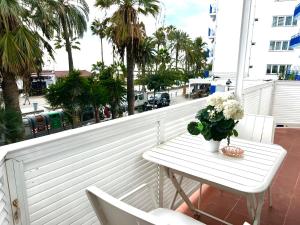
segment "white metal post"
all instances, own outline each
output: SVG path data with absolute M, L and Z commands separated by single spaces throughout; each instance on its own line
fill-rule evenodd
M 251 14 L 251 10 L 252 0 L 243 0 L 243 4 L 242 17 L 241 23 L 240 36 L 239 51 L 237 68 L 236 85 L 235 93 L 239 100 L 242 101 L 243 83 L 243 81 L 245 73 L 245 68 L 247 53 L 247 49 L 249 33 L 250 25 Z

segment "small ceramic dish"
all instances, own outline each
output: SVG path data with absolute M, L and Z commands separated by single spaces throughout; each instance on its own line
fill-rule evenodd
M 244 150 L 241 149 L 241 148 L 233 146 L 226 146 L 222 148 L 221 151 L 222 151 L 224 155 L 232 157 L 239 158 L 243 156 Z

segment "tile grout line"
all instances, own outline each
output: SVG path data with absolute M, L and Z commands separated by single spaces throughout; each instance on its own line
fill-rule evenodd
M 293 189 L 292 196 L 290 200 L 288 208 L 286 213 L 285 216 L 284 220 L 283 225 L 287 224 L 286 223 L 287 216 L 290 210 L 291 204 L 292 201 L 295 195 L 295 190 L 298 184 L 299 182 L 300 184 L 300 171 L 298 171 L 298 175 L 297 180 Z
M 240 201 L 242 197 L 240 196 L 239 198 L 234 205 L 231 210 L 230 209 L 228 213 L 225 217 L 224 219 L 226 222 L 226 219 L 228 219 L 230 214 L 234 211 L 234 209 L 237 205 L 239 201 Z

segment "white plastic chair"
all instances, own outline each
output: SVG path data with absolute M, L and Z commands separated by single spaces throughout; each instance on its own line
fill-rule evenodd
M 275 120 L 273 116 L 257 115 L 245 115 L 243 119 L 239 121 L 239 122 L 236 127 L 237 132 L 238 131 L 239 135 L 238 137 L 242 139 L 264 143 L 269 144 L 273 144 L 274 140 L 275 128 Z M 272 207 L 272 203 L 271 186 L 268 188 L 269 206 L 270 207 Z
M 236 131 L 237 130 L 239 134 L 238 138 L 253 141 L 269 144 L 273 144 L 274 138 L 275 124 L 274 117 L 270 116 L 260 115 L 245 115 L 243 119 L 239 121 L 239 122 L 236 127 Z
M 89 199 L 98 218 L 102 225 L 205 225 L 198 221 L 179 212 L 167 209 L 162 208 L 158 208 L 153 210 L 148 213 L 131 206 L 123 202 L 104 192 L 98 188 L 94 186 L 87 188 L 86 192 Z

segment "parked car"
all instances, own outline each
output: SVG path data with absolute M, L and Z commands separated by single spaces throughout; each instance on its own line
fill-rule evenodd
M 149 109 L 148 104 L 148 96 L 146 92 L 141 92 L 135 91 L 135 100 L 134 105 L 135 109 L 136 109 L 140 110 L 145 111 Z M 128 109 L 128 105 L 127 101 L 126 101 L 121 104 L 121 109 L 122 107 L 123 111 L 127 111 Z
M 155 98 L 152 96 L 149 97 L 148 101 L 150 105 L 156 105 L 158 108 L 168 106 L 170 105 L 170 97 L 169 93 L 165 92 L 159 92 L 155 94 Z

